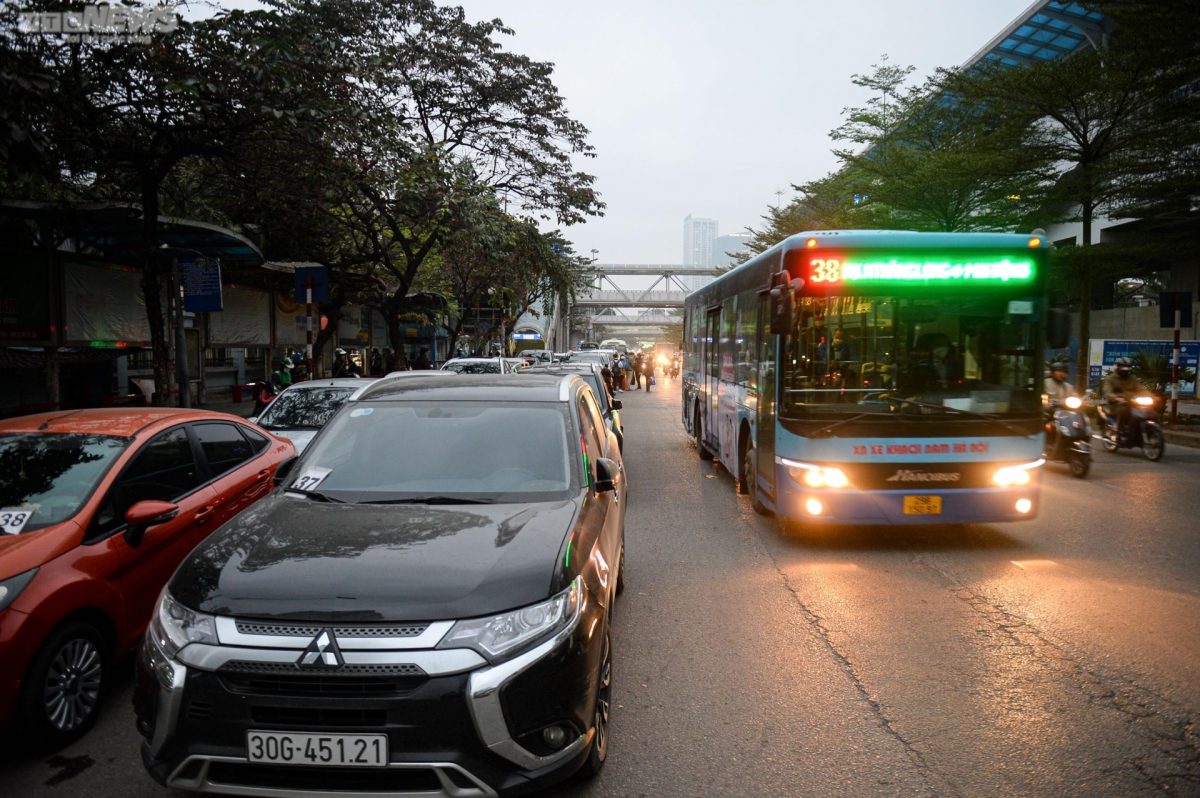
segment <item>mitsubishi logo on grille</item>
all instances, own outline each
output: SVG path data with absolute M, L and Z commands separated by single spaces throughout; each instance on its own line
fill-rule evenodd
M 345 664 L 342 655 L 337 645 L 335 637 L 331 629 L 323 629 L 313 640 L 301 655 L 296 663 L 300 668 L 321 669 L 335 669 L 340 668 Z

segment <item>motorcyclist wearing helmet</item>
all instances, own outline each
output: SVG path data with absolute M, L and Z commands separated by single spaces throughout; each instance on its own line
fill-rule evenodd
M 1061 362 L 1056 362 L 1051 365 L 1051 376 L 1044 379 L 1044 391 L 1050 402 L 1060 402 L 1071 396 L 1077 395 L 1073 385 L 1067 381 L 1068 372 L 1067 365 Z
M 1120 440 L 1128 419 L 1130 401 L 1146 391 L 1145 387 L 1131 374 L 1132 364 L 1128 357 L 1120 357 L 1116 361 L 1114 370 L 1105 379 L 1103 385 L 1104 396 L 1109 410 L 1117 421 L 1117 435 Z

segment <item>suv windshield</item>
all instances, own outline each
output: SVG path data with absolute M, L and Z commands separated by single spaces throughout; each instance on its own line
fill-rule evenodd
M 331 388 L 299 388 L 284 392 L 271 403 L 257 422 L 259 426 L 268 429 L 321 429 L 357 388 Z
M 34 531 L 68 519 L 75 515 L 114 461 L 129 444 L 128 439 L 111 436 L 59 433 L 22 433 L 0 435 L 0 515 L 14 511 L 32 511 L 28 517 L 5 521 L 4 529 L 12 533 Z
M 566 404 L 471 402 L 385 402 L 357 405 L 335 418 L 295 470 L 311 489 L 341 501 L 360 502 L 442 497 L 522 502 L 568 499 L 573 483 Z
M 941 416 L 959 411 L 1014 417 L 1035 414 L 1040 408 L 1042 359 L 1037 349 L 1039 299 L 981 296 L 930 299 L 878 296 L 804 297 L 796 303 L 793 331 L 784 344 L 780 375 L 784 387 L 781 415 L 798 419 L 835 419 L 851 415 L 898 413 Z

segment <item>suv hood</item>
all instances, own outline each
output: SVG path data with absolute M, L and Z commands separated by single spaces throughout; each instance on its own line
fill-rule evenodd
M 422 621 L 476 617 L 495 613 L 547 599 L 560 553 L 579 508 L 574 500 L 527 504 L 467 505 L 343 505 L 286 497 L 278 491 L 241 513 L 193 550 L 171 580 L 171 593 L 186 606 L 217 615 L 314 621 Z

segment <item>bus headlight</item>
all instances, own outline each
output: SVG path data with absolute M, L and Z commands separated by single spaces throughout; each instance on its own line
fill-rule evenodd
M 1024 464 L 1004 467 L 997 470 L 993 476 L 993 482 L 1000 487 L 1021 486 L 1029 484 L 1032 478 L 1031 471 L 1044 463 L 1043 458 L 1033 462 Z
M 784 463 L 790 476 L 796 481 L 801 483 L 810 488 L 843 488 L 849 485 L 848 478 L 840 468 L 800 463 L 784 459 Z

